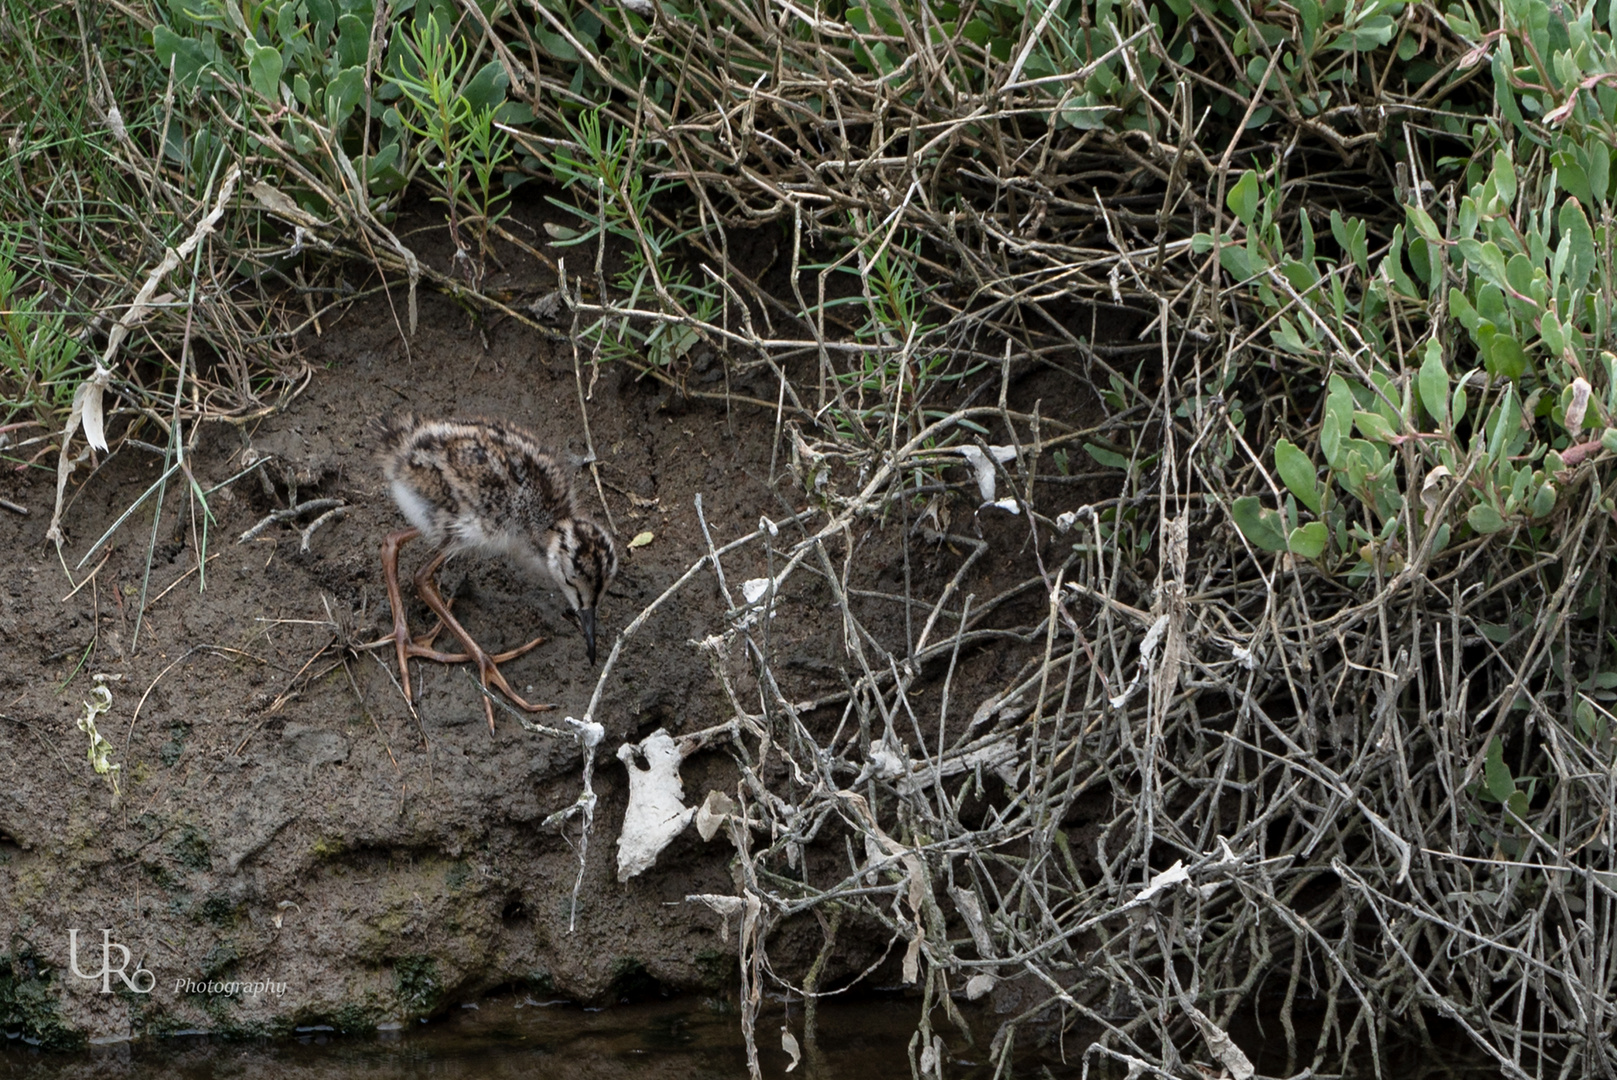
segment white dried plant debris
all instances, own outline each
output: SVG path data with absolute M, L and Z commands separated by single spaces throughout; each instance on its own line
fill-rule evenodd
M 1421 500 L 1428 516 L 1434 514 L 1440 506 L 1446 491 L 1452 478 L 1452 472 L 1447 466 L 1439 465 L 1429 471 L 1422 482 Z
M 272 214 L 299 228 L 310 229 L 325 227 L 328 223 L 313 215 L 291 197 L 267 182 L 260 180 L 244 189 L 259 205 Z
M 1123 1062 L 1127 1067 L 1124 1080 L 1134 1080 L 1143 1074 L 1157 1075 L 1161 1072 L 1145 1060 L 1113 1050 L 1105 1051 L 1112 1059 Z M 1193 27 L 1191 37 L 1196 38 L 1196 33 Z
M 987 960 L 997 959 L 997 953 L 983 917 L 979 900 L 974 892 L 957 886 L 952 886 L 949 890 L 950 897 L 954 900 L 957 911 L 967 927 L 980 958 Z
M 1057 516 L 1054 522 L 1057 532 L 1063 534 L 1068 532 L 1081 520 L 1087 520 L 1093 516 L 1092 506 L 1086 505 L 1075 510 L 1065 512 Z
M 278 929 L 282 928 L 284 917 L 287 910 L 292 909 L 297 910 L 301 915 L 301 908 L 296 902 L 289 900 L 278 901 L 277 910 L 273 917 L 273 924 Z
M 895 787 L 901 795 L 908 795 L 926 788 L 940 780 L 967 772 L 974 772 L 985 768 L 994 773 L 1008 785 L 1014 787 L 1021 768 L 1020 752 L 1013 732 L 1003 731 L 985 736 L 947 754 L 936 764 L 924 766 L 909 764 L 909 774 L 899 779 Z
M 1002 698 L 996 694 L 988 697 L 976 709 L 968 726 L 968 732 L 994 716 L 995 712 L 1000 708 Z
M 1001 723 L 1017 719 L 1028 711 L 1023 696 L 1019 694 L 1006 698 L 996 694 L 986 699 L 977 707 L 967 728 L 968 733 L 990 719 L 995 719 Z
M 88 759 L 96 773 L 106 777 L 116 797 L 120 792 L 118 777 L 122 765 L 111 761 L 110 756 L 114 748 L 110 742 L 99 733 L 95 718 L 109 711 L 112 701 L 112 692 L 105 684 L 109 681 L 117 681 L 122 677 L 98 674 L 93 677 L 96 684 L 91 691 L 92 700 L 84 701 L 85 715 L 77 721 L 78 729 L 89 736 Z
M 866 833 L 863 840 L 865 849 L 867 871 L 864 876 L 866 885 L 873 887 L 880 881 L 877 870 L 885 865 L 888 861 L 882 848 L 875 836 Z
M 738 813 L 738 805 L 725 793 L 718 790 L 710 790 L 700 807 L 696 810 L 695 819 L 698 832 L 704 842 L 711 841 L 725 822 Z
M 574 729 L 574 733 L 585 750 L 592 750 L 601 743 L 604 738 L 605 732 L 604 726 L 595 721 L 585 722 L 569 716 L 563 720 L 567 725 Z
M 845 788 L 836 794 L 851 809 L 864 829 L 864 841 L 867 859 L 866 882 L 874 885 L 877 879 L 877 871 L 897 862 L 904 868 L 905 899 L 913 916 L 914 937 L 910 941 L 903 963 L 903 978 L 906 983 L 916 982 L 919 975 L 919 955 L 926 938 L 926 911 L 936 907 L 931 880 L 925 863 L 919 855 L 893 838 L 881 828 L 864 797 Z M 894 912 L 901 927 L 908 923 L 898 911 L 895 903 Z
M 806 491 L 813 493 L 825 487 L 830 482 L 830 470 L 829 465 L 824 464 L 826 455 L 816 451 L 806 442 L 797 426 L 793 423 L 788 425 L 792 440 L 792 458 L 790 466 Z
M 1165 614 L 1160 616 L 1155 620 L 1142 641 L 1140 648 L 1140 654 L 1143 660 L 1149 661 L 1154 655 L 1168 627 L 1169 617 Z
M 624 743 L 616 754 L 628 771 L 630 786 L 629 803 L 618 842 L 618 881 L 624 882 L 652 866 L 658 855 L 687 825 L 695 813 L 695 808 L 684 806 L 682 782 L 679 775 L 681 756 L 673 739 L 665 729 L 659 728 L 637 745 Z M 637 755 L 646 761 L 644 769 L 637 764 Z
M 973 468 L 983 506 L 1000 505 L 996 500 L 997 481 L 995 463 L 1008 463 L 1016 458 L 1016 449 L 1010 446 L 988 446 L 988 456 L 977 445 L 967 445 L 954 448 Z
M 910 763 L 902 748 L 895 749 L 882 742 L 877 741 L 870 744 L 867 754 L 867 763 L 865 769 L 867 775 L 886 780 L 895 780 L 910 774 Z
M 741 590 L 745 604 L 749 606 L 759 604 L 770 590 L 772 585 L 778 585 L 772 578 L 747 579 L 741 583 Z M 757 621 L 760 611 L 751 611 L 738 621 L 736 625 L 738 629 L 745 629 Z M 772 605 L 768 605 L 770 619 L 774 617 Z
M 783 1026 L 781 1030 L 781 1046 L 783 1051 L 788 1054 L 791 1060 L 784 1071 L 789 1073 L 797 1068 L 801 1058 L 801 1053 L 798 1041 L 788 1028 Z
M 1252 671 L 1256 669 L 1256 662 L 1253 652 L 1244 646 L 1232 645 L 1231 649 L 1233 658 L 1241 668 L 1247 671 Z
M 75 391 L 67 427 L 69 433 L 81 423 L 86 441 L 94 449 L 105 452 L 109 449 L 105 434 L 103 394 L 110 381 L 111 371 L 98 365 L 94 373 L 78 386 Z
M 1155 668 L 1155 655 L 1170 626 L 1170 616 L 1165 613 L 1157 617 L 1147 632 L 1140 646 L 1137 671 L 1128 686 L 1119 694 L 1109 699 L 1110 706 L 1114 709 L 1121 709 L 1132 696 L 1140 684 L 1144 676 Z
M 1190 882 L 1190 873 L 1183 865 L 1183 860 L 1177 860 L 1172 866 L 1156 874 L 1135 898 L 1135 903 L 1144 903 L 1149 902 L 1176 885 Z
M 993 976 L 985 973 L 972 976 L 966 983 L 965 991 L 969 1001 L 977 1001 L 990 992 L 996 983 Z
M 921 949 L 925 939 L 925 934 L 923 928 L 918 921 L 915 925 L 915 935 L 910 941 L 902 962 L 902 981 L 906 984 L 913 984 L 919 981 L 919 960 Z
M 1566 409 L 1564 426 L 1568 432 L 1575 434 L 1581 429 L 1586 413 L 1591 392 L 1591 385 L 1581 376 L 1574 379 L 1572 385 L 1573 396 Z
M 685 897 L 687 903 L 703 903 L 722 917 L 721 928 L 721 938 L 727 945 L 730 916 L 743 915 L 748 903 L 740 897 L 717 894 L 692 894 Z
M 1215 838 L 1220 851 L 1220 856 L 1218 860 L 1210 865 L 1214 867 L 1240 867 L 1254 850 L 1250 844 L 1243 852 L 1236 852 L 1230 845 L 1229 840 L 1225 837 L 1220 835 Z
M 59 549 L 65 540 L 60 527 L 65 505 L 65 491 L 68 478 L 79 460 L 71 451 L 72 436 L 83 422 L 87 441 L 94 449 L 107 450 L 100 397 L 110 380 L 112 362 L 125 338 L 148 312 L 159 285 L 171 271 L 178 267 L 212 230 L 226 211 L 240 176 L 240 167 L 232 164 L 221 182 L 213 209 L 177 248 L 169 248 L 109 332 L 106 347 L 91 376 L 76 389 L 69 419 L 62 433 L 57 472 L 57 495 L 51 523 L 45 534 Z
M 932 1042 L 922 1053 L 919 1065 L 919 1070 L 922 1076 L 929 1076 L 942 1077 L 942 1063 L 944 1059 L 945 1047 L 941 1036 L 934 1035 Z
M 1248 1080 L 1255 1075 L 1255 1070 L 1250 1061 L 1225 1031 L 1220 1028 L 1184 995 L 1180 994 L 1181 1006 L 1201 1033 L 1210 1050 L 1224 1067 L 1231 1080 Z

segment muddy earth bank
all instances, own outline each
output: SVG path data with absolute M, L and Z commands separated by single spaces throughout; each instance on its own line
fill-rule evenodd
M 776 454 L 777 416 L 752 404 L 687 399 L 620 366 L 576 369 L 565 327 L 545 335 L 509 319 L 478 319 L 446 297 L 422 294 L 419 331 L 404 343 L 402 290 L 362 299 L 302 339 L 313 379 L 286 410 L 248 424 L 206 424 L 190 466 L 204 491 L 262 462 L 209 497 L 211 523 L 179 479 L 139 506 L 97 551 L 92 545 L 159 479 L 163 458 L 129 445 L 72 479 L 61 557 L 45 539 L 54 488 L 54 455 L 26 470 L 7 465 L 0 491 L 32 512 L 0 518 L 0 932 L 0 1016 L 9 1034 L 52 1045 L 190 1031 L 269 1035 L 319 1023 L 352 1030 L 406 1023 L 504 987 L 597 1003 L 693 989 L 721 995 L 734 988 L 736 935 L 687 894 L 736 892 L 729 845 L 685 831 L 644 875 L 618 883 L 614 847 L 629 788 L 615 749 L 662 727 L 676 735 L 726 721 L 731 710 L 699 642 L 726 628 L 726 605 L 709 573 L 655 613 L 614 669 L 595 717 L 606 727 L 593 780 L 599 802 L 577 898 L 579 823 L 544 824 L 581 794 L 579 744 L 528 732 L 504 712 L 491 736 L 469 670 L 415 661 L 416 709 L 403 701 L 391 649 L 360 650 L 392 625 L 377 552 L 382 537 L 403 525 L 373 460 L 369 418 L 400 406 L 428 415 L 509 417 L 578 459 L 593 445 L 598 472 L 577 475 L 582 505 L 610 521 L 624 550 L 622 570 L 600 613 L 602 646 L 708 550 L 693 503 L 697 494 L 718 545 L 807 506 Z M 462 621 L 493 652 L 544 634 L 547 643 L 504 667 L 513 685 L 560 707 L 540 721 L 583 715 L 599 675 L 561 598 L 498 561 L 455 559 L 439 579 Z M 845 659 L 836 613 L 811 598 L 770 630 L 782 673 L 806 699 L 842 688 Z M 946 544 L 902 554 L 903 529 L 873 524 L 850 540 L 856 577 L 874 589 L 934 595 L 963 559 Z M 1042 369 L 1016 379 L 1012 404 L 1075 423 L 1092 410 L 1069 375 Z M 979 533 L 1001 529 L 1004 556 L 981 560 L 963 590 L 989 596 L 1028 575 L 1033 554 L 1012 524 L 976 522 Z M 806 917 L 773 930 L 768 953 L 778 972 L 801 976 L 824 941 L 818 923 Z M 850 926 L 841 933 L 821 985 L 844 982 L 888 950 L 887 935 Z M 690 757 L 681 769 L 688 803 L 737 783 L 730 757 L 716 749 Z M 964 660 L 954 686 L 963 703 L 991 694 L 1015 662 L 988 650 Z M 112 695 L 96 722 L 118 771 L 119 795 L 92 769 L 79 721 L 100 684 Z M 778 386 L 726 383 L 721 361 L 696 356 L 690 378 L 705 390 L 774 401 Z M 339 500 L 342 509 L 304 539 L 301 533 L 331 502 L 237 540 L 274 511 L 313 500 Z M 406 606 L 418 634 L 430 621 L 407 578 L 428 553 L 417 543 L 401 561 Z M 725 567 L 734 580 L 767 574 L 762 556 L 740 552 Z M 863 613 L 901 649 L 902 611 Z M 542 267 L 508 283 L 518 297 L 543 296 Z M 826 880 L 840 876 L 841 840 L 824 854 Z M 897 950 L 871 981 L 895 983 Z M 70 931 L 78 930 L 79 977 L 70 967 Z

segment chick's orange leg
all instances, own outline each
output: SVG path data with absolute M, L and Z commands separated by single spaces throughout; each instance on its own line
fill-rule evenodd
M 408 658 L 413 656 L 451 664 L 468 662 L 473 658 L 468 654 L 449 654 L 430 648 L 431 642 L 441 628 L 441 624 L 419 641 L 410 634 L 398 579 L 397 564 L 399 551 L 404 544 L 420 535 L 419 529 L 411 528 L 389 534 L 383 541 L 381 552 L 385 581 L 394 622 L 393 633 L 361 648 L 372 648 L 391 642 L 395 645 L 400 670 L 402 690 L 407 703 L 413 703 L 413 689 L 408 667 Z
M 486 690 L 491 682 L 516 705 L 525 711 L 538 713 L 555 709 L 555 704 L 530 704 L 513 690 L 498 669 L 497 664 L 521 655 L 543 642 L 544 638 L 538 638 L 518 648 L 492 657 L 483 650 L 453 615 L 437 587 L 434 576 L 447 557 L 446 552 L 439 552 L 437 556 L 417 571 L 414 580 L 418 594 L 439 619 L 461 642 L 467 651 L 467 656 L 449 662 L 460 662 L 468 658 L 478 665 L 481 684 Z M 495 729 L 492 704 L 486 696 L 482 704 L 492 733 Z

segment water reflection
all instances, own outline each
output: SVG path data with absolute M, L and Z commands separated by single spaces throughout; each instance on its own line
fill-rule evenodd
M 15 1044 L 0 1050 L 0 1080 L 77 1080 L 259 1076 L 304 1080 L 360 1077 L 389 1080 L 432 1076 L 433 1080 L 521 1078 L 525 1080 L 587 1080 L 643 1076 L 684 1080 L 732 1080 L 746 1075 L 746 1059 L 737 1013 L 715 1002 L 690 997 L 590 1012 L 568 1003 L 546 1003 L 518 996 L 487 999 L 430 1024 L 353 1036 L 311 1026 L 288 1040 L 243 1043 L 188 1037 L 99 1046 L 74 1054 L 43 1054 Z M 915 1002 L 889 999 L 821 1005 L 818 1038 L 792 1076 L 818 1080 L 882 1080 L 911 1074 L 907 1052 L 917 1013 Z M 780 1048 L 779 1029 L 784 1015 L 778 1006 L 759 1022 L 760 1059 L 766 1076 L 781 1077 L 790 1059 Z M 991 1076 L 992 1069 L 968 1058 L 955 1058 L 946 1072 L 952 1077 Z M 802 1038 L 801 1011 L 792 1009 L 791 1029 Z

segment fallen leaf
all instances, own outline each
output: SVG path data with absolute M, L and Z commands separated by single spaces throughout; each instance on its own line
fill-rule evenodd
M 245 190 L 265 209 L 271 213 L 293 224 L 311 228 L 323 227 L 327 224 L 306 210 L 290 197 L 278 189 L 260 180 Z
M 648 530 L 639 533 L 631 539 L 627 546 L 631 550 L 647 546 L 654 540 L 654 533 Z
M 790 1064 L 786 1067 L 785 1072 L 791 1072 L 799 1065 L 801 1055 L 799 1045 L 794 1035 L 787 1029 L 783 1027 L 781 1037 L 781 1047 L 791 1058 Z
M 905 984 L 912 984 L 918 982 L 919 972 L 919 959 L 925 933 L 918 928 L 916 935 L 910 942 L 902 962 L 902 979 Z
M 706 798 L 699 808 L 695 816 L 698 831 L 704 841 L 710 841 L 722 825 L 727 817 L 738 812 L 739 808 L 733 799 L 723 792 L 711 789 Z
M 1591 392 L 1591 386 L 1582 376 L 1572 380 L 1573 396 L 1565 411 L 1565 427 L 1568 432 L 1575 434 L 1581 429 L 1586 412 Z
M 1443 499 L 1444 493 L 1452 477 L 1451 470 L 1446 466 L 1439 465 L 1428 472 L 1422 484 L 1421 499 L 1428 515 L 1435 513 Z
M 98 365 L 96 371 L 76 389 L 72 405 L 72 416 L 68 427 L 70 433 L 75 420 L 82 422 L 86 441 L 94 448 L 104 452 L 108 450 L 108 444 L 105 437 L 102 395 L 110 380 L 110 371 Z

